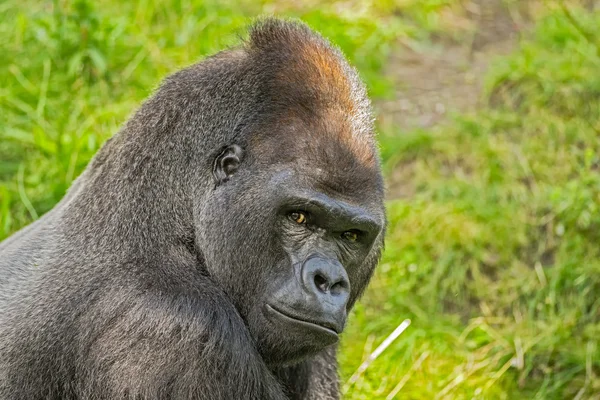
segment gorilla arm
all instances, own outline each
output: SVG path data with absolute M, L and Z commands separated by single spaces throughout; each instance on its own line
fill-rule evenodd
M 337 371 L 337 344 L 329 347 L 310 359 L 295 365 L 290 366 L 277 369 L 275 373 L 285 388 L 291 400 L 337 400 L 340 398 L 339 389 L 339 379 Z
M 197 293 L 185 294 L 176 294 L 172 291 L 147 291 L 143 293 L 114 293 L 104 300 L 110 302 L 114 299 L 123 299 L 116 308 L 113 304 L 114 315 L 101 318 L 108 323 L 94 334 L 87 354 L 83 355 L 87 361 L 85 370 L 92 373 L 82 376 L 82 386 L 89 389 L 90 398 L 109 399 L 119 398 L 134 399 L 249 399 L 282 400 L 287 399 L 279 383 L 267 367 L 258 353 L 242 319 L 227 297 L 207 279 Z M 98 304 L 98 310 L 107 310 L 106 304 Z
M 305 400 L 337 400 L 340 398 L 339 391 L 339 379 L 337 371 L 337 366 L 336 345 L 318 355 L 313 362 L 313 372 L 310 376 L 308 393 Z
M 286 388 L 291 400 L 337 400 L 340 398 L 339 391 L 339 379 L 337 371 L 337 344 L 331 346 L 312 358 L 299 364 L 288 367 L 278 369 L 275 373 Z

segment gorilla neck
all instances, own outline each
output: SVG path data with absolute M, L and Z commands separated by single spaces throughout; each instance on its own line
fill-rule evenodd
M 161 160 L 146 158 L 139 154 L 131 160 L 124 159 L 103 161 L 114 143 L 107 143 L 99 155 L 76 182 L 58 207 L 63 210 L 61 214 L 63 233 L 71 243 L 71 247 L 81 250 L 87 249 L 97 257 L 99 251 L 104 252 L 103 257 L 124 260 L 134 258 L 138 259 L 174 257 L 196 262 L 200 258 L 194 248 L 193 212 L 191 202 L 182 187 L 181 178 L 172 176 L 173 171 L 168 169 Z

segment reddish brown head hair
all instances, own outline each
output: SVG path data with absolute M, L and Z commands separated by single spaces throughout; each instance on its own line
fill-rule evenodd
M 294 116 L 319 127 L 310 131 L 315 135 L 326 135 L 328 140 L 334 139 L 351 151 L 360 163 L 374 166 L 377 160 L 370 105 L 365 88 L 355 69 L 350 66 L 339 49 L 301 23 L 269 19 L 265 19 L 254 25 L 250 33 L 245 49 L 253 65 L 260 65 L 259 69 L 267 78 L 261 93 L 264 103 L 268 108 L 275 109 L 277 115 Z

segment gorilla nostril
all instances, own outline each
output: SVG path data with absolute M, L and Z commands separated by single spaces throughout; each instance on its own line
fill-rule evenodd
M 337 302 L 346 301 L 350 292 L 350 284 L 347 273 L 341 263 L 334 259 L 317 256 L 313 256 L 308 258 L 302 265 L 302 279 L 301 283 L 305 291 L 312 295 L 315 295 L 329 302 Z
M 324 293 L 328 291 L 329 289 L 329 284 L 328 279 L 321 275 L 322 274 L 317 273 L 314 277 L 314 282 L 316 286 L 320 291 Z
M 344 281 L 340 281 L 332 285 L 332 286 L 330 290 L 333 295 L 337 295 L 343 293 L 347 291 L 348 287 L 347 283 Z

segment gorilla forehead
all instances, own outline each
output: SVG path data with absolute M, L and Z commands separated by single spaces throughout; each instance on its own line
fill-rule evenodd
M 324 199 L 344 202 L 348 206 L 362 209 L 372 215 L 378 224 L 383 223 L 382 219 L 383 215 L 380 199 L 375 195 L 380 190 L 372 184 L 370 188 L 363 187 L 352 189 L 336 186 L 343 184 L 343 179 L 354 179 L 346 173 L 335 174 L 321 168 L 295 164 L 279 164 L 270 166 L 274 169 L 267 184 L 277 195 L 277 199 L 306 199 Z
M 371 144 L 367 146 L 356 141 L 351 132 L 340 132 L 351 128 L 342 120 L 331 117 L 332 113 L 327 112 L 318 114 L 294 112 L 282 117 L 265 120 L 250 137 L 249 146 L 250 153 L 255 155 L 257 163 L 266 169 L 269 165 L 282 166 L 294 171 L 298 179 L 296 183 L 311 186 L 315 189 L 356 204 L 371 198 L 379 199 L 383 192 L 383 182 L 378 165 L 378 157 L 376 147 Z

